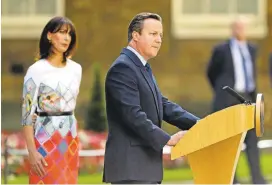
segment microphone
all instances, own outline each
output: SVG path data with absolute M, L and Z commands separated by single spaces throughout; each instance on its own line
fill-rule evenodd
M 228 86 L 224 86 L 226 87 L 221 88 L 226 91 L 231 95 L 236 98 L 239 102 L 244 103 L 250 105 L 251 103 L 251 102 L 246 100 L 246 99 L 231 88 Z

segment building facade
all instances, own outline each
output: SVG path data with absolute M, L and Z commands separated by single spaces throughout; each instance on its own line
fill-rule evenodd
M 158 83 L 164 95 L 181 104 L 186 108 L 195 113 L 203 116 L 209 113 L 212 92 L 206 77 L 206 68 L 213 46 L 218 43 L 229 38 L 230 33 L 229 24 L 238 14 L 248 16 L 248 31 L 249 39 L 259 47 L 258 64 L 258 91 L 264 93 L 266 101 L 272 100 L 269 87 L 268 64 L 268 56 L 272 48 L 272 0 L 231 0 L 227 1 L 209 0 L 171 0 L 167 1 L 141 0 L 136 1 L 116 0 L 33 0 L 24 1 L 8 0 L 2 0 L 2 7 L 2 74 L 2 128 L 12 129 L 20 127 L 20 107 L 23 83 L 23 77 L 28 67 L 33 63 L 38 47 L 38 41 L 42 28 L 52 16 L 61 15 L 69 17 L 75 24 L 78 35 L 78 50 L 73 59 L 82 65 L 83 69 L 82 83 L 78 100 L 78 107 L 77 112 L 80 122 L 84 121 L 85 109 L 90 98 L 93 76 L 92 67 L 94 63 L 100 63 L 103 77 L 113 61 L 119 54 L 121 50 L 127 43 L 127 28 L 130 21 L 135 14 L 145 11 L 155 12 L 161 15 L 163 19 L 164 32 L 163 43 L 158 56 L 150 61 Z

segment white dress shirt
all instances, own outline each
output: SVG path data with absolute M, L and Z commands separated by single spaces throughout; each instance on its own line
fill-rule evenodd
M 248 91 L 250 92 L 254 91 L 255 87 L 254 76 L 253 72 L 253 68 L 251 56 L 249 51 L 248 46 L 246 42 L 241 42 L 235 39 L 232 39 L 231 42 L 231 50 L 233 62 L 234 70 L 235 81 L 234 88 L 237 91 L 243 93 L 245 93 L 246 90 L 245 77 L 243 66 L 243 60 L 239 47 L 240 47 L 244 57 L 246 61 L 246 66 L 248 81 Z
M 144 66 L 145 66 L 147 62 L 143 57 L 143 56 L 140 55 L 135 49 L 130 46 L 127 46 L 127 49 L 131 50 L 134 54 L 136 54 L 138 58 L 139 58 L 143 65 Z

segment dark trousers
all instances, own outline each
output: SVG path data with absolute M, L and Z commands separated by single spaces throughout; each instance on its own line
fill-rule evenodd
M 245 151 L 247 158 L 248 164 L 250 169 L 251 179 L 253 184 L 266 184 L 266 182 L 263 176 L 262 175 L 260 164 L 260 155 L 258 147 L 257 148 L 258 139 L 256 135 L 255 127 L 254 129 L 248 130 L 244 143 L 246 144 L 246 148 Z M 250 100 L 255 103 L 256 96 L 255 98 L 255 93 L 251 93 L 247 94 L 243 93 L 238 93 L 241 94 L 246 100 Z M 235 174 L 233 184 L 238 183 L 238 181 L 236 176 Z

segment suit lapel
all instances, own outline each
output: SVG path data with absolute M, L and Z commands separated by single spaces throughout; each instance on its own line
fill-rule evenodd
M 155 102 L 158 115 L 159 115 L 158 99 L 157 94 L 155 89 L 155 85 L 152 80 L 149 76 L 148 72 L 145 69 L 145 68 L 140 60 L 133 52 L 126 48 L 124 48 L 121 53 L 123 53 L 127 55 L 135 64 L 135 65 L 139 67 L 141 72 L 144 77 L 144 78 L 148 84 L 152 92 L 153 96 Z
M 231 46 L 231 40 L 228 40 L 226 47 L 227 49 L 227 55 L 225 55 L 229 58 L 225 61 L 229 61 L 230 62 L 226 65 L 229 65 L 231 70 L 230 70 L 232 74 L 233 81 L 233 85 L 235 83 L 234 68 L 234 63 L 232 51 Z
M 155 85 L 152 80 L 149 76 L 148 72 L 144 69 L 146 68 L 140 67 L 141 72 L 148 84 L 152 92 L 153 96 L 156 106 L 156 108 L 159 115 L 159 112 L 158 101 L 157 94 L 155 89 Z
M 163 113 L 162 115 L 163 112 L 162 101 L 159 101 L 163 99 L 162 98 L 160 94 L 159 88 L 158 87 L 156 83 L 155 86 L 157 96 L 159 111 L 159 120 L 161 121 L 163 118 Z M 161 123 L 160 121 L 160 125 L 161 127 Z
M 256 69 L 255 71 L 256 67 L 255 64 L 256 66 L 255 61 L 255 55 L 254 48 L 249 44 L 247 44 L 249 53 L 251 58 L 250 57 L 251 64 L 252 62 L 252 67 L 254 79 L 256 76 Z
M 252 62 L 254 58 L 254 53 L 253 49 L 250 44 L 247 44 L 248 49 Z

